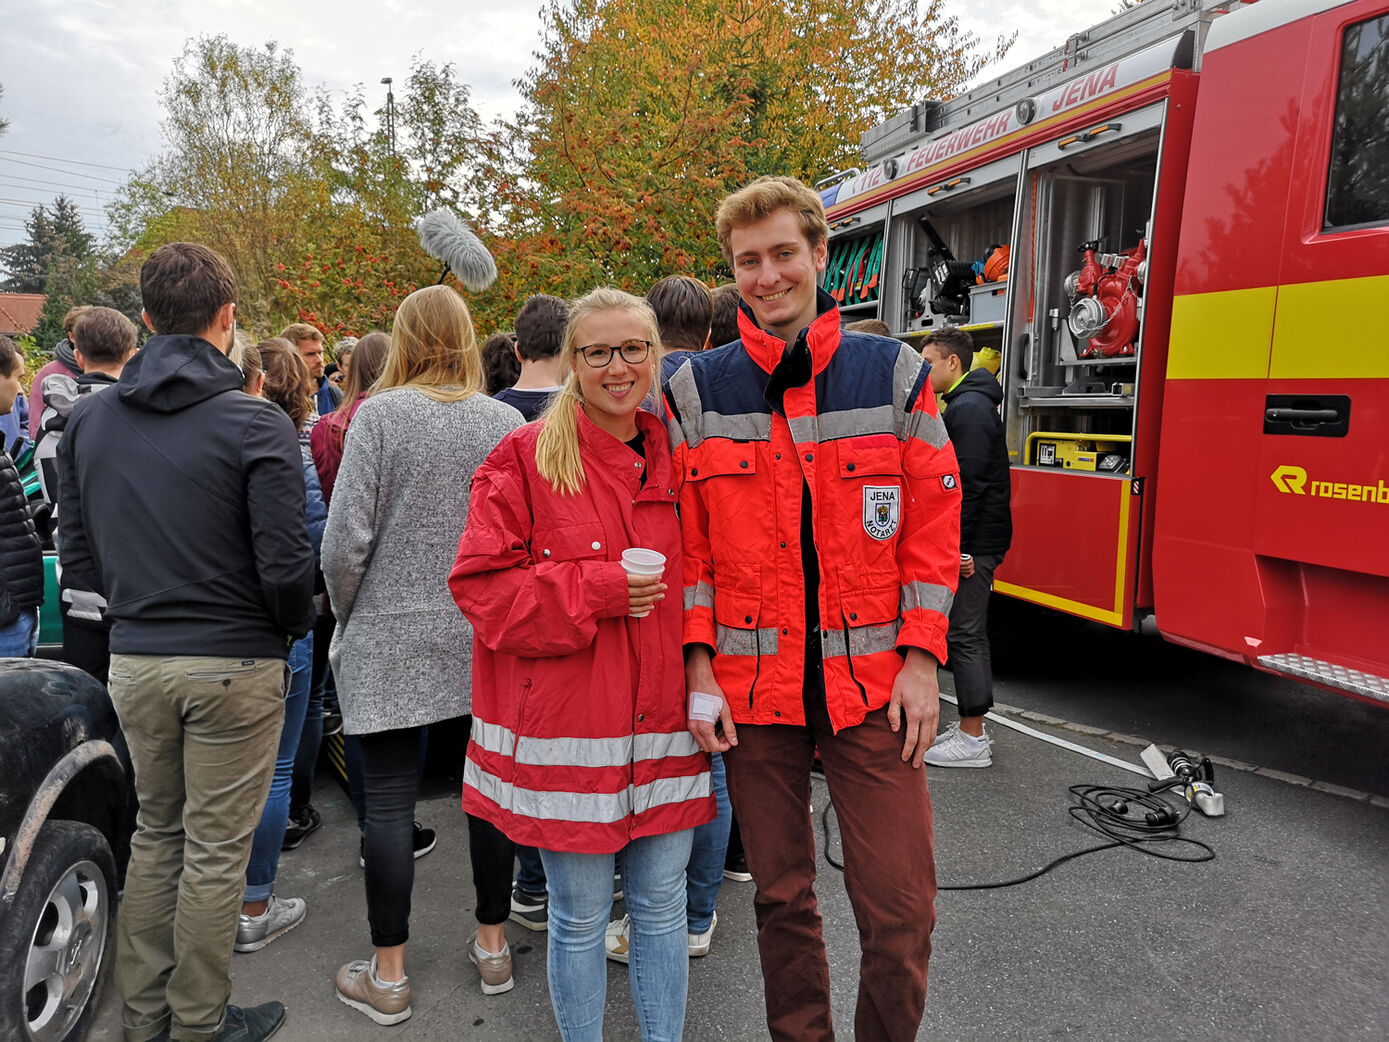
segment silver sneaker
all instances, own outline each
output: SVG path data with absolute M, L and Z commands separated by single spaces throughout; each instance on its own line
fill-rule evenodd
M 976 739 L 962 732 L 958 723 L 953 723 L 946 731 L 939 734 L 933 744 L 924 755 L 924 763 L 934 766 L 945 767 L 986 768 L 992 764 L 991 747 L 994 741 L 988 736 L 986 728 L 982 738 Z
M 468 959 L 479 969 L 481 980 L 481 990 L 484 995 L 495 995 L 510 991 L 514 987 L 511 954 L 508 944 L 500 954 L 487 953 L 478 946 L 476 932 L 468 942 Z
M 282 898 L 272 894 L 265 912 L 258 916 L 239 915 L 234 950 L 239 953 L 257 952 L 271 941 L 302 923 L 306 916 L 306 901 L 298 898 Z
M 412 1016 L 410 987 L 408 977 L 396 982 L 378 982 L 376 959 L 374 955 L 370 960 L 359 960 L 347 963 L 339 969 L 335 980 L 338 998 L 345 1004 L 363 1013 L 379 1025 L 387 1026 L 399 1023 Z

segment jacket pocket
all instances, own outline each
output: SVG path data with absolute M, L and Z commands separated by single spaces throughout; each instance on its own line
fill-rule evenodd
M 867 689 L 873 669 L 866 670 L 861 659 L 895 649 L 900 625 L 900 587 L 892 586 L 841 590 L 840 607 L 844 629 L 840 631 L 829 630 L 824 633 L 824 652 L 827 658 L 843 656 L 850 676 L 865 704 L 871 704 Z
M 573 561 L 597 559 L 609 559 L 609 548 L 603 526 L 596 521 L 553 528 L 545 531 L 536 531 L 532 538 L 532 554 L 534 562 L 538 564 L 550 561 Z
M 776 657 L 779 651 L 778 639 L 779 631 L 775 626 L 758 627 L 761 604 L 760 594 L 716 589 L 714 600 L 716 655 L 715 661 L 716 677 L 729 698 L 745 696 L 750 708 L 763 657 Z
M 836 443 L 840 477 L 847 480 L 860 480 L 872 478 L 892 477 L 899 480 L 902 471 L 899 441 L 889 435 L 875 435 L 848 439 Z

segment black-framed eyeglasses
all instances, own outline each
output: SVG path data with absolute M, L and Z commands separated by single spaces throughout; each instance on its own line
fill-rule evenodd
M 593 344 L 579 348 L 578 352 L 583 356 L 588 365 L 594 368 L 602 368 L 610 364 L 615 353 L 620 351 L 624 361 L 633 365 L 646 361 L 653 344 L 649 341 L 637 339 L 623 340 L 619 345 Z

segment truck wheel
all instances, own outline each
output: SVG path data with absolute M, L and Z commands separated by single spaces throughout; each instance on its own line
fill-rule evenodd
M 82 1038 L 94 1017 L 109 952 L 114 953 L 115 863 L 107 840 L 99 830 L 82 822 L 50 821 L 40 831 L 13 904 L 0 927 L 0 1039 L 9 1042 L 68 1042 Z

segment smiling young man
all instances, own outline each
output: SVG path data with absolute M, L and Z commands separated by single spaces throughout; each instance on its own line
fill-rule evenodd
M 931 806 L 921 759 L 933 740 L 938 713 L 936 667 L 945 657 L 948 614 L 958 575 L 960 493 L 957 468 L 920 356 L 898 341 L 841 331 L 837 306 L 817 285 L 826 263 L 827 228 L 819 196 L 795 179 L 766 176 L 723 200 L 717 215 L 718 238 L 742 296 L 738 342 L 691 357 L 671 379 L 667 393 L 680 491 L 684 551 L 684 642 L 692 731 L 705 750 L 722 752 L 753 878 L 768 1024 L 774 1040 L 832 1040 L 828 971 L 815 892 L 815 844 L 809 815 L 810 769 L 818 747 L 844 839 L 846 884 L 860 929 L 862 956 L 854 1034 L 858 1040 L 914 1040 L 924 1007 L 935 891 Z

